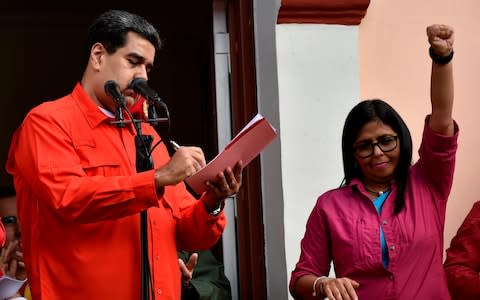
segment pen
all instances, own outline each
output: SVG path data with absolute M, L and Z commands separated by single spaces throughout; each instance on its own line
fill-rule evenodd
M 179 149 L 180 147 L 180 145 L 174 141 L 172 140 L 170 140 L 170 144 L 174 147 L 173 148 L 175 151 Z

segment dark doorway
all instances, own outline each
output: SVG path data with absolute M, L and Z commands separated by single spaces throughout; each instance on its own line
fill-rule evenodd
M 1 166 L 0 181 L 3 185 L 12 183 L 4 168 L 8 149 L 13 131 L 19 126 L 25 115 L 31 108 L 45 101 L 58 98 L 70 92 L 82 75 L 82 59 L 87 28 L 97 15 L 110 8 L 126 10 L 144 16 L 159 29 L 163 44 L 163 49 L 157 53 L 154 69 L 150 77 L 149 83 L 159 94 L 169 107 L 171 119 L 171 135 L 180 143 L 186 145 L 200 145 L 204 151 L 208 160 L 216 154 L 216 135 L 213 62 L 212 21 L 212 1 L 195 1 L 186 5 L 180 1 L 159 1 L 137 4 L 131 1 L 117 1 L 115 7 L 109 7 L 100 3 L 90 4 L 86 1 L 79 4 L 46 5 L 42 2 L 32 6 L 9 4 L 0 8 L 0 34 L 3 40 L 0 54 L 4 61 L 0 77 L 3 108 L 0 112 L 2 129 L 0 133 L 0 160 Z
M 12 135 L 30 109 L 43 102 L 59 98 L 71 92 L 76 84 L 81 78 L 83 70 L 84 45 L 88 27 L 96 16 L 109 9 L 119 9 L 142 15 L 159 29 L 163 47 L 156 55 L 155 66 L 149 77 L 149 83 L 159 94 L 169 108 L 171 122 L 170 137 L 182 145 L 193 145 L 202 147 L 208 162 L 217 154 L 217 147 L 214 66 L 212 1 L 196 1 L 186 4 L 180 1 L 170 1 L 140 2 L 119 0 L 114 6 L 92 1 L 53 3 L 16 3 L 0 4 L 0 35 L 4 41 L 0 50 L 0 56 L 5 60 L 0 77 L 3 109 L 0 110 L 1 127 L 0 134 L 0 186 L 13 185 L 13 179 L 4 170 Z M 213 250 L 218 258 L 222 259 L 221 241 Z M 161 136 L 167 134 L 167 127 L 159 128 Z

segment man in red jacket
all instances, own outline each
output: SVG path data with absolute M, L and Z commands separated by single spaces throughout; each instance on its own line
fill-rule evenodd
M 223 231 L 226 221 L 222 210 L 225 199 L 237 193 L 241 185 L 241 162 L 229 167 L 206 183 L 209 188 L 197 201 L 186 189 L 184 180 L 206 165 L 203 151 L 197 147 L 180 147 L 171 158 L 162 140 L 151 126 L 145 123 L 140 124 L 142 134 L 151 136 L 153 148 L 150 154 L 155 168 L 137 173 L 136 148 L 135 140 L 137 131 L 131 122 L 120 128 L 111 122 L 115 119 L 116 103 L 105 91 L 106 82 L 116 82 L 119 92 L 129 108 L 137 102 L 140 95 L 130 88 L 130 83 L 136 78 L 147 80 L 161 42 L 157 30 L 142 17 L 123 11 L 113 10 L 100 15 L 89 29 L 85 57 L 85 69 L 82 77 L 71 93 L 57 100 L 43 103 L 31 110 L 13 137 L 6 170 L 14 176 L 24 254 L 33 300 L 80 299 L 110 299 L 123 300 L 140 299 L 142 294 L 141 281 L 140 213 L 146 211 L 148 218 L 147 228 L 149 268 L 151 289 L 147 291 L 152 299 L 179 299 L 181 288 L 177 249 L 191 251 L 209 248 L 216 243 Z M 124 120 L 129 121 L 129 114 L 123 114 Z M 144 142 L 142 150 L 149 149 Z
M 463 223 L 452 240 L 450 247 L 447 251 L 447 257 L 444 265 L 447 277 L 449 289 L 453 300 L 480 299 L 480 208 L 480 201 L 476 201 L 471 210 L 466 217 Z

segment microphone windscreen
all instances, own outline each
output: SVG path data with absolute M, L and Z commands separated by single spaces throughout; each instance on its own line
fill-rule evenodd
M 114 81 L 113 80 L 109 80 L 105 82 L 104 87 L 106 94 L 113 98 L 115 101 L 119 102 L 123 105 L 125 102 L 122 95 L 121 95 L 118 84 Z
M 130 88 L 135 89 L 133 90 L 137 90 L 146 89 L 144 88 L 148 87 L 147 81 L 144 79 L 140 78 L 136 77 L 138 78 L 134 78 L 130 84 Z
M 140 94 L 145 98 L 153 102 L 161 102 L 161 100 L 156 91 L 151 88 L 148 84 L 146 80 L 141 78 L 134 78 L 131 82 L 129 86 L 132 89 L 136 92 Z

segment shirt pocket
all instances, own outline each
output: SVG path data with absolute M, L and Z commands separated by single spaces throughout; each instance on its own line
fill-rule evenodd
M 336 270 L 340 276 L 344 276 L 353 272 L 359 267 L 371 264 L 373 258 L 372 247 L 378 243 L 380 253 L 380 237 L 379 232 L 375 226 L 369 226 L 367 222 L 364 218 L 347 218 L 339 218 L 334 220 L 330 227 L 332 228 L 331 236 L 332 242 L 332 253 Z
M 355 264 L 358 266 L 373 266 L 381 262 L 382 257 L 381 256 L 380 229 L 380 225 L 376 223 L 369 222 L 363 218 L 356 219 L 355 230 L 355 234 L 356 252 L 353 256 L 355 259 Z
M 74 146 L 75 150 L 80 160 L 80 164 L 87 176 L 104 176 L 106 177 L 113 176 L 126 175 L 121 173 L 120 163 L 114 159 L 110 153 L 105 153 L 99 150 L 91 143 L 82 143 Z

